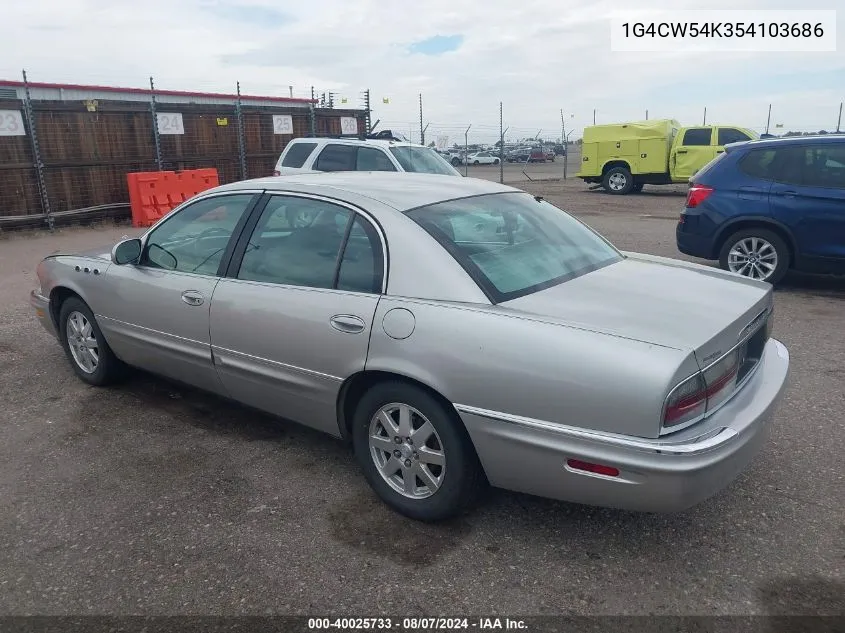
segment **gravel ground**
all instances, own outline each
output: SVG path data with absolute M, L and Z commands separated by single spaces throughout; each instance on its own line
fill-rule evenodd
M 27 301 L 38 260 L 49 253 L 111 243 L 138 230 L 115 226 L 0 236 L 0 396 L 4 404 L 0 437 L 0 614 L 334 614 L 338 615 L 413 614 L 845 614 L 845 421 L 845 280 L 792 276 L 776 294 L 776 335 L 789 347 L 792 359 L 791 383 L 768 442 L 748 471 L 723 493 L 684 513 L 675 515 L 640 514 L 561 503 L 495 490 L 477 511 L 445 525 L 421 525 L 392 514 L 371 494 L 345 445 L 296 425 L 276 420 L 143 374 L 114 389 L 89 388 L 74 377 L 57 343 L 38 326 Z M 644 194 L 619 198 L 588 190 L 572 179 L 564 183 L 527 183 L 533 190 L 578 215 L 624 249 L 675 257 L 674 220 L 683 202 L 683 188 L 647 188 Z

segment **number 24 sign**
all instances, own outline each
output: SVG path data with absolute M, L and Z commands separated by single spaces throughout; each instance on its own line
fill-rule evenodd
M 182 115 L 181 113 L 157 113 L 157 125 L 159 134 L 165 135 L 170 134 L 183 134 L 185 133 Z
M 21 111 L 7 110 L 0 110 L 0 136 L 25 136 L 26 132 Z

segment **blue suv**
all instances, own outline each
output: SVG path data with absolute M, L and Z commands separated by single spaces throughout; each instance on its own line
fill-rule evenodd
M 718 260 L 722 268 L 742 275 L 774 284 L 780 281 L 789 269 L 821 273 L 845 273 L 845 134 L 758 140 L 727 145 L 722 153 L 692 177 L 684 210 L 676 228 L 677 247 L 683 253 L 705 259 Z

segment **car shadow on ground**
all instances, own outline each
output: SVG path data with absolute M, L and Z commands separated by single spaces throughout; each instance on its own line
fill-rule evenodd
M 820 295 L 845 298 L 845 275 L 815 275 L 790 271 L 787 275 L 778 285 L 776 290 L 780 292 L 799 294 L 805 293 L 815 295 Z

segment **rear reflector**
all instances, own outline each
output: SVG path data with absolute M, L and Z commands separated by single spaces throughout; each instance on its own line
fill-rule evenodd
M 694 184 L 689 188 L 686 203 L 686 208 L 694 208 L 696 207 L 710 196 L 713 192 L 713 188 L 703 185 L 698 185 Z
M 620 471 L 617 468 L 605 465 L 590 463 L 573 459 L 567 459 L 567 465 L 571 468 L 577 470 L 581 470 L 598 474 L 614 477 L 618 476 Z

